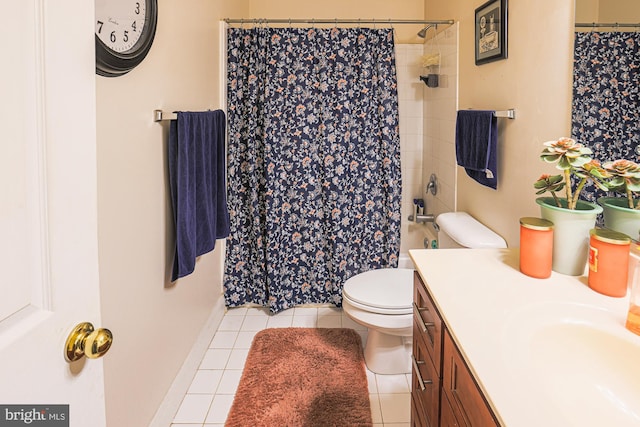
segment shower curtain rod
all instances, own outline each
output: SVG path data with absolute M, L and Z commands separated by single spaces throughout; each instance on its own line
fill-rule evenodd
M 640 28 L 640 23 L 598 23 L 595 22 L 591 23 L 576 23 L 575 27 L 588 28 L 610 27 L 619 28 L 631 28 L 636 27 Z
M 263 18 L 257 19 L 227 18 L 223 20 L 228 24 L 268 24 L 272 23 L 277 24 L 381 24 L 393 24 L 391 25 L 402 24 L 430 25 L 453 24 L 454 20 L 414 20 L 392 19 L 382 20 L 384 19 L 323 19 L 315 19 L 311 18 L 301 19 L 281 19 Z

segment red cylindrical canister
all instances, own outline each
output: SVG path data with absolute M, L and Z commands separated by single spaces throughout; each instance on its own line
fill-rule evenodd
M 524 217 L 520 219 L 520 270 L 522 273 L 535 278 L 547 278 L 551 275 L 552 267 L 553 235 L 553 222 L 544 219 L 529 217 Z
M 589 263 L 588 282 L 590 288 L 602 294 L 614 297 L 625 297 L 627 290 L 628 269 L 630 246 L 631 239 L 625 234 L 611 230 L 596 228 L 590 231 Z

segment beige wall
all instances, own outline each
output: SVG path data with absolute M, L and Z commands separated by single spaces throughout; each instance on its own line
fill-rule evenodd
M 201 257 L 193 274 L 171 285 L 168 280 L 171 268 L 173 233 L 165 156 L 168 122 L 156 123 L 152 121 L 152 110 L 199 110 L 219 107 L 218 19 L 234 15 L 248 15 L 248 2 L 235 0 L 194 0 L 182 1 L 160 0 L 157 35 L 149 55 L 141 65 L 125 76 L 114 78 L 96 77 L 97 105 L 99 252 L 103 323 L 114 332 L 114 345 L 104 360 L 108 425 L 122 427 L 148 425 L 214 306 L 221 297 L 221 245 L 212 253 Z
M 591 22 L 612 23 L 637 23 L 640 19 L 640 6 L 637 0 L 576 0 L 576 22 L 591 23 Z
M 474 11 L 484 1 L 470 0 L 425 0 L 425 16 L 429 19 L 453 18 L 460 23 L 459 99 L 458 108 L 499 109 L 515 108 L 516 120 L 499 119 L 499 182 L 497 190 L 486 188 L 469 179 L 461 168 L 457 168 L 458 182 L 457 209 L 468 212 L 505 238 L 510 247 L 519 247 L 519 218 L 525 216 L 540 216 L 532 183 L 543 173 L 555 172 L 553 166 L 543 164 L 539 159 L 542 142 L 570 134 L 571 83 L 573 39 L 572 35 L 574 0 L 542 0 L 535 2 L 509 1 L 508 59 L 478 66 L 474 62 Z
M 423 0 L 330 0 L 314 1 L 285 0 L 250 0 L 250 18 L 284 18 L 359 19 L 413 19 L 422 20 L 424 15 L 424 5 Z M 423 27 L 420 25 L 396 25 L 396 43 L 420 43 L 424 40 L 415 35 Z
M 640 5 L 638 0 L 599 0 L 599 15 L 598 20 L 599 22 L 628 23 L 636 23 L 640 21 Z M 578 0 L 576 4 L 580 4 L 582 0 Z

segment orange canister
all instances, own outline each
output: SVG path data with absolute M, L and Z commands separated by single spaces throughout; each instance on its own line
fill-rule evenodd
M 628 269 L 630 246 L 631 239 L 625 234 L 611 230 L 605 229 L 595 228 L 590 231 L 589 261 L 588 284 L 590 288 L 602 294 L 613 297 L 625 297 L 627 290 Z
M 553 223 L 546 219 L 530 217 L 524 217 L 520 219 L 520 270 L 522 273 L 535 278 L 547 278 L 551 275 L 552 267 L 553 237 Z

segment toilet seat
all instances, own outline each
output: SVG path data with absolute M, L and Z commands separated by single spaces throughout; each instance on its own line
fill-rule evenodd
M 370 271 L 356 275 L 345 282 L 343 289 L 343 298 L 355 307 L 373 313 L 399 315 L 412 313 L 413 285 L 413 269 L 386 268 Z

